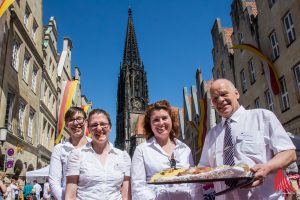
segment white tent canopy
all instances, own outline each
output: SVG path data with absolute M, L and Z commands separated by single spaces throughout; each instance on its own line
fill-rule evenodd
M 46 182 L 47 177 L 48 179 L 49 173 L 49 165 L 43 168 L 32 171 L 26 172 L 26 182 L 31 182 L 31 184 L 33 180 L 37 180 L 38 183 L 42 183 Z

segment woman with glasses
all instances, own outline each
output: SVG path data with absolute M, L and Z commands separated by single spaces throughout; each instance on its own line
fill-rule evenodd
M 146 138 L 146 142 L 143 143 L 136 147 L 132 160 L 131 171 L 131 177 L 132 199 L 137 200 L 141 200 L 145 199 L 150 200 L 165 200 L 169 199 L 176 200 L 202 199 L 201 186 L 198 184 L 181 184 L 151 185 L 147 183 L 153 175 L 163 170 L 173 168 L 188 168 L 195 165 L 194 164 L 190 148 L 184 143 L 177 139 L 179 135 L 179 125 L 178 118 L 172 110 L 168 101 L 164 100 L 155 103 L 147 107 L 144 122 L 144 127 Z
M 101 109 L 95 109 L 90 112 L 88 119 L 88 128 L 93 140 L 80 150 L 73 151 L 70 155 L 66 173 L 67 177 L 66 200 L 72 200 L 76 199 L 83 200 L 89 200 L 93 199 L 98 200 L 104 200 L 111 199 L 109 200 L 131 199 L 130 188 L 130 167 L 131 161 L 127 152 L 115 148 L 109 141 L 109 137 L 111 129 L 111 122 L 109 114 L 105 111 Z
M 71 151 L 75 149 L 80 149 L 92 139 L 85 136 L 86 124 L 86 114 L 82 108 L 78 107 L 71 107 L 66 113 L 64 118 L 66 127 L 70 136 L 68 140 L 62 143 L 56 145 L 53 150 L 50 163 L 49 180 L 50 187 L 53 195 L 58 200 L 64 199 L 64 194 L 66 183 L 66 179 L 65 174 L 67 162 L 68 157 Z

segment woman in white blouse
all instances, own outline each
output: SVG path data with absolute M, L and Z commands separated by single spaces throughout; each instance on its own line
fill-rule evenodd
M 105 200 L 109 199 L 112 200 L 131 199 L 130 195 L 130 165 L 131 161 L 127 152 L 114 148 L 112 144 L 109 141 L 109 136 L 111 129 L 111 121 L 108 113 L 101 109 L 95 109 L 90 112 L 88 119 L 88 127 L 92 137 L 92 141 L 85 146 L 82 150 L 75 150 L 70 154 L 67 169 L 67 186 L 65 200 L 72 200 L 76 199 L 83 200 Z
M 58 144 L 54 147 L 51 158 L 50 165 L 49 178 L 49 182 L 51 189 L 52 193 L 57 200 L 64 199 L 64 195 L 66 180 L 65 174 L 67 161 L 69 155 L 72 150 L 82 148 L 90 139 L 85 136 L 86 122 L 86 114 L 82 108 L 78 107 L 71 107 L 66 113 L 64 118 L 66 127 L 68 131 L 70 138 L 66 142 Z
M 170 199 L 175 200 L 202 199 L 202 187 L 198 184 L 185 184 L 151 185 L 147 183 L 154 174 L 170 167 L 187 168 L 194 165 L 194 164 L 190 148 L 179 140 L 177 139 L 179 132 L 179 125 L 178 120 L 168 101 L 161 100 L 147 107 L 144 122 L 144 127 L 147 141 L 137 146 L 132 159 L 131 172 L 131 176 L 132 198 L 135 200 L 163 200 Z

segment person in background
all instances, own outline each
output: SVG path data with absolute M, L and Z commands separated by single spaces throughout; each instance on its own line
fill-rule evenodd
M 64 199 L 64 194 L 66 182 L 65 172 L 66 168 L 67 162 L 68 157 L 71 151 L 75 149 L 80 149 L 91 140 L 85 136 L 86 124 L 86 114 L 82 108 L 78 107 L 72 107 L 65 113 L 65 125 L 68 130 L 70 138 L 64 143 L 57 144 L 54 148 L 52 154 L 50 162 L 49 181 L 50 186 L 52 193 L 57 200 L 61 200 Z
M 295 193 L 290 194 L 286 194 L 286 200 L 292 200 L 297 199 L 295 200 L 300 200 L 300 188 L 299 183 L 300 177 L 298 167 L 296 162 L 293 162 L 287 167 L 285 169 L 286 174 L 288 178 L 290 184 L 293 189 L 294 189 Z
M 5 172 L 0 172 L 0 200 L 3 200 L 4 194 L 5 194 L 7 189 L 5 184 L 4 181 L 5 176 Z
M 42 188 L 40 184 L 36 182 L 38 181 L 36 180 L 34 180 L 33 183 L 33 190 L 32 188 L 33 193 L 35 193 L 36 200 L 40 200 L 40 193 L 42 190 Z
M 26 183 L 23 189 L 23 195 L 25 200 L 28 200 L 32 198 L 32 191 L 33 187 L 31 183 L 30 182 L 26 182 Z
M 10 187 L 11 187 L 12 192 L 14 195 L 14 199 L 18 199 L 19 189 L 19 188 L 18 184 L 16 180 L 12 178 L 11 181 Z
M 296 160 L 295 146 L 294 145 L 274 113 L 268 110 L 260 109 L 245 110 L 245 108 L 239 104 L 238 100 L 240 96 L 238 91 L 230 81 L 225 79 L 218 79 L 212 82 L 210 89 L 211 98 L 215 109 L 222 118 L 221 122 L 214 127 L 207 133 L 199 164 L 200 166 L 217 167 L 223 165 L 230 165 L 247 164 L 251 169 L 254 174 L 255 180 L 248 188 L 238 189 L 234 190 L 223 195 L 217 196 L 216 199 L 282 199 L 283 195 L 275 192 L 274 185 L 274 178 L 277 170 L 285 167 Z M 233 186 L 234 182 L 213 182 L 216 192 L 223 190 Z
M 12 194 L 12 190 L 10 186 L 11 182 L 11 180 L 7 178 L 5 178 L 4 183 L 5 181 L 5 185 L 7 189 L 4 195 L 4 199 L 7 200 L 14 200 L 15 198 L 15 196 L 13 192 Z
M 43 191 L 43 200 L 50 200 L 51 195 L 51 191 L 50 186 L 47 178 L 45 184 L 44 182 Z
M 148 199 L 163 200 L 167 199 L 176 200 L 202 199 L 203 198 L 200 184 L 183 184 L 151 185 L 147 183 L 153 175 L 163 170 L 176 167 L 177 168 L 188 168 L 194 166 L 191 149 L 185 144 L 176 138 L 179 136 L 179 124 L 175 114 L 173 113 L 169 102 L 165 100 L 162 100 L 148 106 L 146 110 L 144 122 L 144 128 L 146 136 L 146 141 L 136 147 L 132 160 L 131 170 L 132 188 L 132 196 L 133 200 L 141 200 Z
M 109 137 L 111 130 L 111 120 L 109 114 L 105 111 L 101 109 L 94 109 L 89 113 L 88 122 L 88 128 L 93 140 L 80 150 L 76 149 L 70 154 L 66 172 L 67 180 L 66 195 L 65 200 L 72 200 L 76 199 L 81 200 L 93 200 L 91 199 L 100 200 L 131 200 L 130 189 L 130 165 L 131 161 L 127 151 L 122 151 L 114 147 L 109 141 Z

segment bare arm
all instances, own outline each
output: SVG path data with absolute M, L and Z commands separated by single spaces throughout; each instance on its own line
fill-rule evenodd
M 76 199 L 77 193 L 78 182 L 79 176 L 77 175 L 73 175 L 75 176 L 68 176 L 66 177 L 67 179 L 66 191 L 65 196 L 65 200 L 72 200 Z
M 131 200 L 131 192 L 130 181 L 130 177 L 126 176 L 125 175 L 124 179 L 121 189 L 122 200 Z
M 290 164 L 292 162 L 296 160 L 296 154 L 295 150 L 286 150 L 276 154 L 273 158 L 266 163 L 262 164 L 258 164 L 251 168 L 251 171 L 253 171 L 256 179 L 258 179 L 257 180 L 253 182 L 252 187 L 255 187 L 263 183 L 264 178 L 266 178 L 268 174 L 277 170 L 281 168 L 283 168 Z

